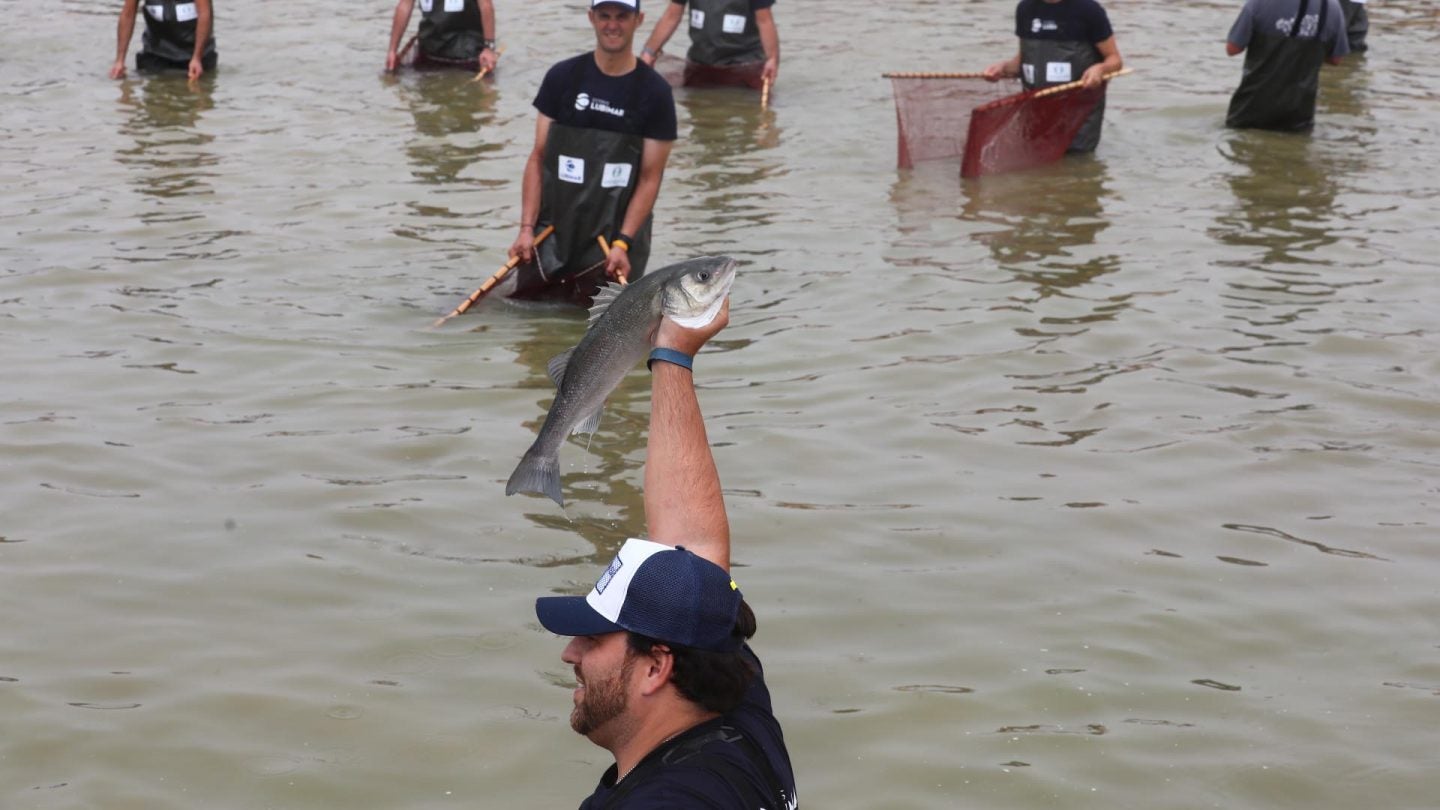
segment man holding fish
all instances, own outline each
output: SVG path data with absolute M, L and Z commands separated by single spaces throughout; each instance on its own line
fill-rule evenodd
M 677 128 L 674 100 L 668 83 L 632 53 L 634 36 L 643 19 L 639 0 L 591 0 L 589 19 L 595 31 L 596 49 L 556 64 L 548 72 L 533 103 L 538 111 L 535 143 L 523 173 L 520 230 L 509 252 L 523 263 L 499 291 L 513 298 L 566 301 L 587 305 L 603 277 L 624 281 L 643 274 L 649 253 L 651 215 Z
M 575 669 L 571 728 L 612 753 L 615 760 L 580 810 L 671 807 L 793 810 L 799 806 L 792 768 L 759 661 L 747 642 L 756 630 L 755 618 L 730 574 L 730 534 L 721 487 L 692 380 L 693 355 L 728 323 L 728 292 L 734 261 L 716 257 L 683 262 L 654 275 L 707 274 L 713 283 L 689 311 L 693 326 L 682 325 L 684 311 L 668 309 L 643 337 L 652 375 L 652 406 L 644 480 L 644 500 L 649 540 L 628 539 L 587 596 L 541 597 L 535 605 L 539 622 L 553 633 L 571 637 L 560 658 Z M 637 282 L 610 303 L 612 310 L 639 292 Z

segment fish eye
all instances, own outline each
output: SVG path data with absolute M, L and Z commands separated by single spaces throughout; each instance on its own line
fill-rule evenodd
M 710 280 L 710 273 L 706 271 L 703 271 L 698 274 L 698 279 L 703 282 Z

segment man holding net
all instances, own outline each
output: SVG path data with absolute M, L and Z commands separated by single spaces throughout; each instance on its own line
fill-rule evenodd
M 1020 0 L 1016 10 L 1016 31 L 1020 46 L 1017 56 L 989 66 L 984 72 L 986 79 L 1020 78 L 1028 91 L 1078 81 L 1088 88 L 1101 86 L 1104 76 L 1120 71 L 1123 64 L 1108 16 L 1096 0 Z M 1093 152 L 1099 143 L 1104 111 L 1103 96 L 1072 140 L 1068 152 Z

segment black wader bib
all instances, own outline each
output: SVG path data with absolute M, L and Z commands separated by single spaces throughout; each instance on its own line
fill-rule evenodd
M 418 0 L 422 16 L 417 33 L 419 50 L 417 62 L 428 60 L 455 63 L 474 63 L 483 49 L 486 37 L 477 0 Z
M 749 0 L 689 0 L 690 24 L 689 29 L 691 44 L 687 57 L 691 62 L 707 65 L 735 65 L 765 61 L 765 53 Z
M 1235 128 L 1257 128 L 1284 131 L 1305 131 L 1312 128 L 1319 82 L 1319 74 L 1327 49 L 1323 37 L 1329 0 L 1319 0 L 1318 24 L 1311 38 L 1300 38 L 1311 0 L 1302 0 L 1288 36 L 1284 36 L 1256 29 L 1247 48 L 1241 83 L 1233 95 L 1227 113 L 1226 125 Z
M 142 40 L 142 49 L 136 56 L 136 69 L 143 70 L 167 68 L 187 68 L 194 53 L 198 22 L 198 8 L 194 0 L 141 0 L 141 10 L 144 16 L 146 27 Z M 207 71 L 213 69 L 218 61 L 213 32 L 202 51 L 202 65 Z
M 1020 46 L 1022 81 L 1028 91 L 1080 80 L 1087 69 L 1104 60 L 1092 43 L 1081 41 L 1066 41 L 1022 38 Z M 1090 152 L 1096 149 L 1100 140 L 1105 104 L 1105 88 L 1102 83 L 1100 99 L 1071 142 L 1067 152 Z

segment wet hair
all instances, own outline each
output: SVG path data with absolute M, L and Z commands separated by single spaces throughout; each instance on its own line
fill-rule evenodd
M 738 649 L 733 652 L 714 652 L 662 642 L 633 632 L 628 632 L 628 647 L 632 654 L 649 654 L 656 645 L 665 646 L 671 651 L 674 661 L 671 681 L 685 698 L 712 712 L 725 713 L 738 707 L 755 675 L 754 669 Z M 757 629 L 755 616 L 748 604 L 742 599 L 732 635 L 737 644 L 752 637 Z

